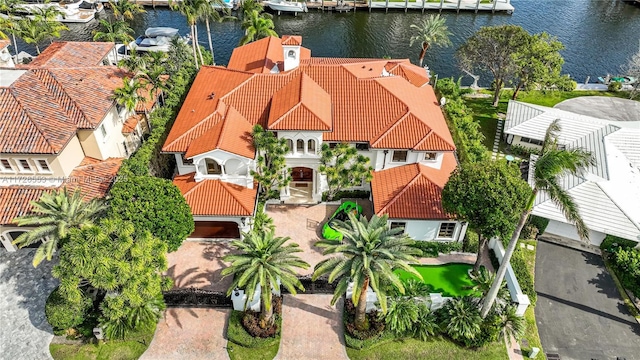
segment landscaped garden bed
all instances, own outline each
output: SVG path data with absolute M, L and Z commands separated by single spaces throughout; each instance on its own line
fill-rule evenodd
M 233 311 L 230 316 L 227 332 L 227 337 L 229 342 L 227 348 L 229 355 L 232 360 L 251 359 L 273 359 L 278 352 L 281 334 L 282 318 L 282 297 L 275 297 L 273 301 L 274 322 L 273 326 L 266 329 L 262 329 L 258 326 L 259 314 L 249 311 L 245 312 L 237 311 Z
M 50 352 L 54 360 L 65 360 L 72 359 L 76 360 L 113 359 L 138 359 L 147 349 L 155 333 L 155 325 L 153 328 L 145 329 L 141 331 L 129 334 L 122 340 L 112 340 L 99 343 L 95 341 L 79 344 L 50 344 Z

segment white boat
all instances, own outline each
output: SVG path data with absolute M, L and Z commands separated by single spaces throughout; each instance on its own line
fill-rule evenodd
M 220 10 L 225 8 L 228 9 L 232 9 L 234 6 L 235 1 L 233 0 L 223 0 L 222 3 L 222 5 L 216 4 L 214 4 L 211 6 L 215 9 Z
M 283 0 L 271 0 L 263 2 L 263 3 L 273 10 L 278 12 L 279 15 L 282 12 L 292 12 L 296 14 L 299 12 L 307 12 L 307 7 L 305 3 L 301 3 Z
M 166 52 L 170 49 L 171 39 L 177 36 L 179 37 L 178 29 L 167 27 L 153 27 L 147 29 L 144 35 L 140 36 L 128 45 L 129 49 L 133 49 L 139 52 L 148 52 L 157 51 Z M 185 38 L 181 37 L 182 40 L 186 42 L 189 41 Z
M 60 12 L 61 14 L 57 16 L 55 20 L 64 23 L 86 23 L 94 19 L 96 13 L 104 10 L 104 7 L 102 3 L 92 0 L 73 0 L 69 2 L 29 3 L 21 4 L 19 8 L 20 12 L 27 14 L 27 17 L 33 17 L 33 14 L 39 9 L 54 8 Z

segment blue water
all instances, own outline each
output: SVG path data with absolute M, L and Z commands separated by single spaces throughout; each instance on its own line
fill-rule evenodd
M 458 68 L 454 55 L 456 49 L 480 27 L 504 24 L 516 24 L 533 33 L 545 31 L 558 37 L 567 48 L 562 52 L 565 59 L 564 71 L 582 83 L 587 75 L 594 79 L 598 76 L 621 73 L 621 67 L 640 46 L 640 7 L 626 4 L 619 0 L 511 0 L 516 9 L 513 15 L 465 12 L 443 12 L 452 35 L 453 46 L 446 48 L 431 48 L 424 62 L 441 76 L 459 76 L 464 75 Z M 416 64 L 419 53 L 419 46 L 409 47 L 410 25 L 424 16 L 418 11 L 397 11 L 386 14 L 382 11 L 368 12 L 362 9 L 355 13 L 327 13 L 311 10 L 307 14 L 274 16 L 277 34 L 303 35 L 303 46 L 310 48 L 313 56 L 348 57 L 379 57 L 408 58 Z M 243 34 L 239 21 L 212 24 L 212 34 L 217 63 L 226 64 L 234 48 Z M 150 26 L 169 26 L 179 28 L 182 34 L 188 34 L 188 26 L 183 16 L 166 8 L 149 9 L 133 21 L 132 26 L 138 35 Z M 87 24 L 69 24 L 70 31 L 64 34 L 63 39 L 74 40 L 91 40 L 91 30 L 97 28 L 97 20 Z M 207 47 L 206 29 L 202 24 L 199 28 L 199 42 Z M 21 49 L 27 49 L 35 53 L 34 49 L 21 44 Z M 486 84 L 487 78 L 480 81 Z

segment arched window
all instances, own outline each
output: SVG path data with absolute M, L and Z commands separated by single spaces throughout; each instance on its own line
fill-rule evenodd
M 305 141 L 301 139 L 298 139 L 296 142 L 296 149 L 298 153 L 303 153 L 304 151 L 305 145 Z
M 222 173 L 222 168 L 215 160 L 208 158 L 206 159 L 205 160 L 206 170 L 206 174 L 211 175 L 221 175 Z
M 296 52 L 293 50 L 289 50 L 287 54 L 287 57 L 293 59 L 297 58 L 296 57 Z
M 310 154 L 316 154 L 316 141 L 312 139 L 310 139 L 307 144 L 307 152 Z
M 229 160 L 225 162 L 224 166 L 225 174 L 230 175 L 243 176 L 247 175 L 247 168 L 240 160 L 236 159 L 229 159 Z
M 286 143 L 288 148 L 288 152 L 289 154 L 293 154 L 293 140 L 289 139 L 286 139 Z

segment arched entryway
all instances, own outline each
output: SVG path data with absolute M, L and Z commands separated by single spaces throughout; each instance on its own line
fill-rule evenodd
M 299 203 L 309 203 L 313 202 L 314 182 L 314 170 L 307 167 L 295 167 L 291 169 L 291 174 L 292 180 L 289 187 L 290 198 L 288 202 Z

